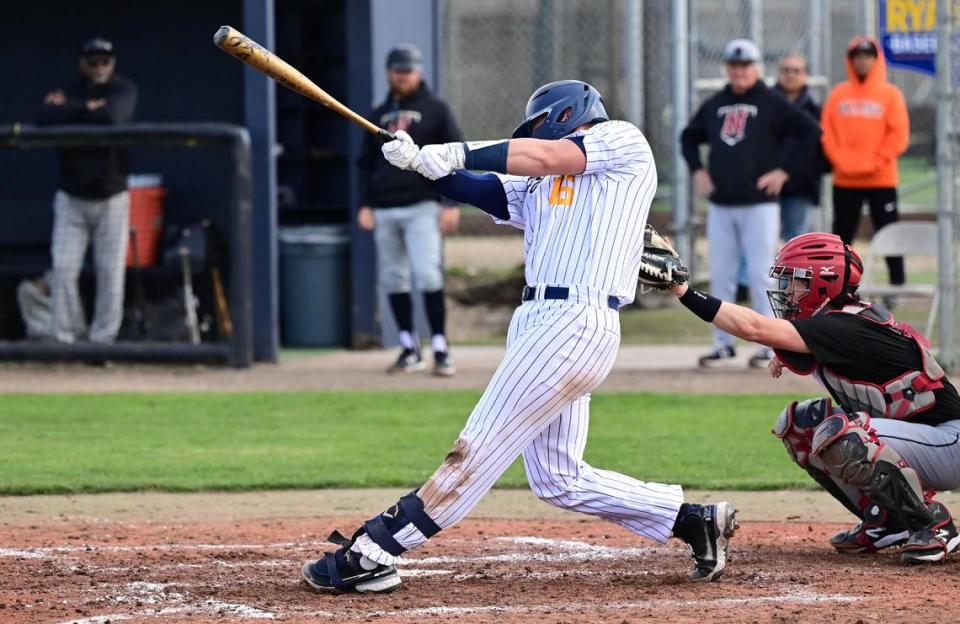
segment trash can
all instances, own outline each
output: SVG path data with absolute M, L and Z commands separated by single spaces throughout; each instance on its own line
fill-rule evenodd
M 350 235 L 348 226 L 301 226 L 279 228 L 279 249 L 281 340 L 285 346 L 319 347 L 344 346 L 349 343 L 349 277 L 350 273 L 349 258 Z

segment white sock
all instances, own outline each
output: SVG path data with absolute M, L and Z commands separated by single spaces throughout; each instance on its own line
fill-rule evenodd
M 432 338 L 432 347 L 434 352 L 448 352 L 448 345 L 446 337 L 442 334 L 435 334 Z
M 415 349 L 415 344 L 414 339 L 412 333 L 408 331 L 399 331 L 399 341 L 402 347 L 406 349 Z

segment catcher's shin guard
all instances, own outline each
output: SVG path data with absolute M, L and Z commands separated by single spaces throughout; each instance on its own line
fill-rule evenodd
M 774 435 L 782 441 L 788 453 L 793 461 L 803 468 L 808 467 L 813 440 L 814 430 L 822 423 L 825 418 L 833 413 L 832 401 L 828 398 L 819 398 L 798 402 L 792 402 L 784 408 L 778 417 L 773 430 Z
M 812 454 L 820 459 L 831 473 L 842 482 L 862 489 L 872 501 L 884 508 L 903 523 L 912 535 L 904 547 L 903 560 L 911 563 L 937 561 L 947 553 L 950 529 L 956 532 L 948 511 L 941 504 L 928 502 L 916 471 L 909 467 L 895 450 L 881 442 L 869 425 L 869 416 L 863 412 L 848 418 L 845 414 L 836 414 L 826 419 L 815 431 L 812 450 Z

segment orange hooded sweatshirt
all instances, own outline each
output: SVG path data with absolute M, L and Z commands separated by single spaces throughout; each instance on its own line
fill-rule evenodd
M 882 49 L 874 38 L 854 37 L 848 48 L 848 52 L 864 40 L 872 42 L 878 51 L 877 60 L 862 82 L 855 72 L 848 53 L 846 60 L 848 80 L 837 85 L 830 94 L 822 110 L 821 121 L 823 131 L 822 140 L 825 155 L 833 166 L 833 185 L 849 188 L 874 188 L 895 187 L 898 183 L 897 157 L 907 149 L 909 137 L 909 117 L 901 90 L 886 81 L 886 67 Z

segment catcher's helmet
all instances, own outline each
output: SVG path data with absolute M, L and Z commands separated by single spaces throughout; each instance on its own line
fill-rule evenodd
M 778 280 L 778 288 L 766 291 L 776 317 L 788 319 L 808 318 L 830 304 L 836 305 L 855 300 L 863 271 L 863 263 L 858 254 L 837 235 L 816 232 L 798 236 L 787 242 L 778 253 L 770 270 L 770 276 Z
M 579 126 L 589 123 L 608 120 L 601 95 L 595 88 L 584 82 L 573 80 L 564 80 L 546 84 L 537 89 L 530 98 L 526 106 L 525 119 L 514 131 L 513 138 L 559 139 L 571 133 Z M 544 117 L 543 123 L 534 130 L 533 125 L 540 117 Z

